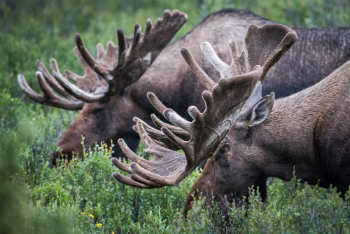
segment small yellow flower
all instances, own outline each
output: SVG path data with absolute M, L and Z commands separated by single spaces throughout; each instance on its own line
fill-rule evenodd
M 116 234 L 113 232 L 112 230 L 112 234 Z
M 85 212 L 82 212 L 79 214 L 84 215 L 85 215 Z
M 97 225 L 98 228 L 101 228 L 102 226 L 101 222 L 100 224 L 99 222 Z
M 90 214 L 90 217 L 93 218 L 94 218 L 94 215 Z

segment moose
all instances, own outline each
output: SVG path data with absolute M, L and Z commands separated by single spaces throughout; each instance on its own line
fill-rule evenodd
M 238 49 L 242 50 L 245 36 L 249 26 L 253 24 L 260 27 L 273 22 L 247 11 L 231 9 L 227 9 L 209 15 L 189 33 L 173 44 L 166 46 L 176 33 L 187 20 L 187 15 L 176 10 L 172 12 L 168 10 L 164 11 L 163 18 L 158 19 L 153 27 L 151 20 L 147 20 L 145 32 L 141 34 L 141 27 L 136 24 L 133 38 L 128 38 L 124 36 L 123 30 L 118 29 L 118 46 L 109 41 L 105 51 L 102 44 L 97 44 L 97 59 L 93 58 L 84 46 L 81 36 L 77 33 L 76 38 L 77 47 L 73 48 L 75 54 L 84 67 L 84 75 L 80 76 L 67 69 L 63 74 L 59 71 L 56 61 L 51 59 L 50 64 L 52 75 L 46 68 L 43 62 L 37 61 L 38 72 L 36 74 L 43 96 L 31 89 L 22 75 L 18 75 L 18 81 L 24 92 L 34 101 L 39 103 L 69 110 L 82 110 L 74 122 L 63 135 L 58 144 L 62 151 L 53 153 L 55 159 L 63 154 L 71 158 L 73 152 L 82 156 L 81 135 L 85 135 L 85 146 L 92 147 L 97 142 L 105 141 L 109 143 L 111 139 L 115 142 L 122 137 L 134 152 L 137 148 L 140 138 L 132 129 L 132 117 L 137 117 L 152 125 L 150 114 L 155 112 L 154 106 L 150 105 L 146 97 L 148 91 L 155 93 L 165 104 L 187 120 L 192 119 L 186 110 L 188 106 L 193 105 L 197 106 L 199 110 L 204 110 L 204 105 L 201 100 L 200 93 L 207 88 L 198 81 L 183 60 L 179 52 L 181 47 L 186 47 L 191 51 L 192 55 L 215 82 L 219 80 L 220 75 L 202 55 L 198 45 L 204 41 L 211 43 L 221 59 L 227 63 L 231 60 L 230 51 L 226 43 L 231 39 L 235 40 Z M 286 55 L 272 68 L 266 77 L 263 88 L 263 94 L 274 91 L 277 97 L 283 97 L 301 90 L 317 82 L 329 74 L 350 58 L 350 30 L 346 28 L 323 28 L 315 29 L 293 28 L 298 33 L 299 39 Z M 113 157 L 122 157 L 123 153 L 117 145 L 114 150 Z M 69 82 L 67 78 L 76 81 L 76 86 Z M 316 55 L 320 56 L 324 59 L 319 59 Z M 162 121 L 166 120 L 159 115 Z
M 249 195 L 249 186 L 259 187 L 262 198 L 266 197 L 266 177 L 276 177 L 286 180 L 290 180 L 295 169 L 300 179 L 314 185 L 318 184 L 324 188 L 334 184 L 343 195 L 350 185 L 350 129 L 349 111 L 350 97 L 350 60 L 326 78 L 313 86 L 287 97 L 275 100 L 274 93 L 262 97 L 262 82 L 267 71 L 288 49 L 298 37 L 293 30 L 281 25 L 267 25 L 262 27 L 250 26 L 245 41 L 245 47 L 240 55 L 235 42 L 229 42 L 232 53 L 232 64 L 229 66 L 220 59 L 208 42 L 201 43 L 201 48 L 205 56 L 220 73 L 221 79 L 216 83 L 202 70 L 186 47 L 181 50 L 183 57 L 196 76 L 208 89 L 201 93 L 206 107 L 202 113 L 193 105 L 187 109 L 193 119 L 192 123 L 186 120 L 173 110 L 165 106 L 154 93 L 148 93 L 149 102 L 173 125 L 164 122 L 152 115 L 154 123 L 160 130 L 152 127 L 140 119 L 134 118 L 136 124 L 134 128 L 148 147 L 145 151 L 153 155 L 155 160 L 150 161 L 138 156 L 130 150 L 121 138 L 118 142 L 121 148 L 132 162 L 129 166 L 112 157 L 112 163 L 121 170 L 130 173 L 130 178 L 114 171 L 113 177 L 120 182 L 135 187 L 148 189 L 176 185 L 191 173 L 203 159 L 208 159 L 203 171 L 193 186 L 187 198 L 185 212 L 191 208 L 194 197 L 214 195 L 216 200 L 227 195 L 234 199 Z M 184 154 L 178 153 L 179 148 L 183 150 Z

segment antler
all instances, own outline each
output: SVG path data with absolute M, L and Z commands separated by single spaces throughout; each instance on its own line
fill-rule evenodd
M 238 56 L 237 47 L 234 42 L 230 42 L 233 60 L 230 66 L 220 60 L 211 46 L 208 42 L 202 43 L 201 49 L 205 56 L 220 73 L 222 77 L 217 84 L 209 78 L 205 72 L 201 69 L 187 49 L 183 48 L 181 52 L 184 58 L 197 77 L 208 89 L 201 94 L 206 106 L 206 110 L 202 113 L 194 106 L 188 107 L 188 113 L 195 119 L 190 123 L 174 111 L 164 106 L 153 93 L 148 93 L 148 97 L 153 106 L 168 120 L 176 126 L 169 125 L 161 122 L 153 116 L 152 118 L 157 126 L 161 126 L 161 131 L 152 128 L 141 120 L 134 118 L 136 125 L 135 129 L 148 147 L 144 151 L 155 156 L 154 161 L 149 161 L 139 157 L 129 149 L 123 140 L 119 139 L 118 143 L 123 151 L 132 163 L 127 165 L 112 157 L 113 164 L 122 170 L 132 175 L 127 177 L 116 172 L 113 173 L 114 178 L 120 182 L 129 185 L 142 188 L 151 188 L 176 185 L 187 176 L 204 160 L 212 156 L 235 121 L 243 106 L 250 96 L 258 81 L 263 79 L 268 70 L 291 46 L 298 38 L 294 31 L 282 25 L 268 25 L 261 28 L 254 26 L 249 27 L 245 42 L 245 46 L 241 56 Z M 172 151 L 168 140 L 164 140 L 164 135 L 173 143 L 184 151 L 184 154 Z M 272 33 L 272 39 L 267 33 Z
M 38 82 L 45 95 L 41 95 L 32 90 L 26 81 L 23 75 L 18 75 L 18 81 L 21 87 L 28 96 L 33 100 L 38 103 L 52 106 L 70 110 L 81 110 L 85 102 L 93 102 L 98 100 L 103 97 L 107 89 L 107 85 L 100 81 L 100 79 L 96 73 L 92 70 L 81 55 L 76 46 L 73 51 L 78 59 L 81 63 L 84 69 L 84 75 L 80 76 L 67 69 L 62 75 L 59 70 L 55 59 L 50 59 L 50 65 L 54 75 L 59 78 L 57 83 L 55 78 L 50 73 L 45 66 L 40 60 L 37 60 L 37 66 L 38 70 L 37 74 Z M 100 43 L 97 45 L 98 61 L 112 67 L 113 63 L 112 59 L 117 49 L 113 44 L 113 42 L 108 42 L 108 48 L 106 53 L 103 49 L 103 45 Z M 67 76 L 77 83 L 77 87 L 70 83 L 67 79 Z M 67 99 L 62 98 L 54 93 L 52 89 L 61 95 Z
M 170 41 L 176 33 L 187 20 L 187 15 L 177 10 L 170 12 L 169 10 L 165 10 L 162 19 L 158 19 L 154 27 L 150 19 L 147 20 L 145 33 L 141 34 L 141 28 L 139 25 L 135 25 L 134 38 L 126 38 L 122 29 L 117 29 L 118 39 L 118 49 L 110 44 L 108 48 L 113 48 L 114 53 L 110 53 L 108 64 L 103 61 L 95 60 L 86 49 L 80 35 L 76 33 L 76 40 L 77 46 L 82 56 L 90 67 L 101 77 L 107 81 L 108 85 L 108 91 L 105 97 L 106 98 L 116 93 L 122 92 L 125 88 L 139 79 L 142 75 L 152 64 L 160 53 Z
M 141 29 L 139 25 L 135 25 L 134 38 L 126 38 L 122 30 L 118 28 L 118 46 L 115 46 L 111 41 L 107 43 L 107 51 L 105 51 L 101 42 L 97 46 L 97 59 L 95 60 L 89 53 L 84 45 L 80 35 L 76 34 L 76 41 L 77 45 L 74 49 L 75 54 L 84 67 L 84 75 L 80 76 L 67 69 L 62 75 L 55 60 L 52 58 L 50 62 L 53 78 L 41 61 L 37 62 L 38 69 L 42 74 L 37 73 L 39 84 L 45 95 L 41 95 L 32 90 L 22 75 L 18 75 L 18 81 L 21 87 L 30 98 L 39 103 L 71 110 L 77 110 L 81 109 L 85 102 L 91 103 L 106 99 L 116 93 L 121 92 L 129 85 L 137 81 L 150 66 L 176 33 L 187 20 L 187 15 L 177 10 L 171 12 L 165 9 L 163 19 L 158 19 L 154 27 L 150 19 L 147 20 L 145 33 L 141 34 Z M 77 85 L 71 83 L 66 79 L 68 77 L 75 81 Z M 65 98 L 60 97 L 53 92 L 50 86 L 57 92 Z
M 21 87 L 28 96 L 33 100 L 38 103 L 52 106 L 70 110 L 81 110 L 85 102 L 93 102 L 98 100 L 104 96 L 104 94 L 107 90 L 107 86 L 100 82 L 96 73 L 89 68 L 81 56 L 79 51 L 75 49 L 75 54 L 83 65 L 85 72 L 84 76 L 81 77 L 68 70 L 62 75 L 59 70 L 56 60 L 52 58 L 50 61 L 50 66 L 52 70 L 53 77 L 43 63 L 39 60 L 37 60 L 37 67 L 38 69 L 37 76 L 40 87 L 45 95 L 41 95 L 32 90 L 29 85 L 28 85 L 24 76 L 20 74 L 18 77 L 18 81 Z M 72 79 L 78 83 L 78 87 L 74 85 L 67 80 L 67 74 Z M 65 98 L 62 98 L 54 93 L 53 90 L 54 90 Z M 91 90 L 94 92 L 89 92 Z
M 24 92 L 34 101 L 38 103 L 48 105 L 65 109 L 70 110 L 79 110 L 83 108 L 84 102 L 78 100 L 72 96 L 61 87 L 57 82 L 51 75 L 43 63 L 39 60 L 37 60 L 37 66 L 38 70 L 36 73 L 39 85 L 44 94 L 42 95 L 35 92 L 28 84 L 24 76 L 20 74 L 18 76 L 18 80 L 19 84 Z M 58 93 L 64 97 L 63 99 L 52 91 L 54 90 Z
M 100 79 L 97 74 L 93 71 L 81 55 L 80 52 L 77 47 L 74 47 L 73 51 L 75 55 L 81 63 L 83 67 L 84 71 L 84 75 L 82 76 L 78 75 L 73 72 L 69 70 L 65 70 L 63 75 L 70 78 L 76 82 L 77 86 L 83 90 L 88 92 L 92 92 L 96 90 L 97 87 L 101 85 Z M 103 46 L 100 42 L 98 45 L 97 43 L 97 54 L 98 60 L 108 61 L 105 57 L 106 53 L 101 53 L 101 49 L 103 52 Z M 112 52 L 114 48 L 109 45 L 113 45 L 113 41 L 112 43 L 111 41 L 107 43 L 108 47 L 108 52 L 110 53 Z

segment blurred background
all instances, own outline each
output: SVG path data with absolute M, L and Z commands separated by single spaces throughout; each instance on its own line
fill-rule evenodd
M 148 18 L 155 22 L 157 18 L 162 16 L 165 9 L 177 9 L 188 14 L 188 21 L 176 35 L 175 40 L 186 34 L 205 17 L 210 13 L 226 8 L 232 8 L 249 10 L 270 20 L 290 26 L 303 27 L 311 27 L 350 26 L 350 0 L 188 0 L 40 0 L 0 0 L 0 170 L 0 233 L 48 233 L 70 233 L 77 232 L 112 233 L 120 225 L 129 225 L 136 229 L 145 223 L 160 225 L 167 225 L 175 219 L 179 226 L 188 224 L 182 223 L 182 207 L 197 173 L 180 187 L 168 188 L 155 191 L 139 191 L 110 182 L 110 175 L 114 168 L 110 166 L 109 153 L 103 149 L 89 160 L 53 170 L 50 165 L 52 151 L 57 149 L 56 143 L 62 133 L 76 117 L 77 113 L 36 104 L 24 95 L 17 82 L 17 74 L 23 74 L 32 88 L 40 93 L 35 74 L 37 58 L 42 60 L 48 68 L 50 58 L 55 58 L 61 70 L 69 69 L 82 75 L 82 68 L 72 52 L 75 45 L 74 35 L 78 32 L 81 34 L 87 48 L 92 54 L 96 56 L 96 44 L 100 42 L 105 45 L 110 39 L 117 43 L 116 30 L 121 27 L 128 36 L 132 36 L 134 25 L 139 23 L 143 29 Z M 349 222 L 347 213 L 341 220 L 331 219 L 336 223 Z M 323 193 L 313 200 L 316 204 L 321 202 L 318 197 L 324 198 L 328 196 Z M 332 199 L 343 209 L 343 199 Z M 271 190 L 276 194 L 282 189 L 281 185 Z M 278 217 L 273 213 L 262 217 Z M 296 215 L 307 213 L 296 210 Z M 152 199 L 158 202 L 158 206 L 152 204 Z M 147 206 L 150 212 L 142 211 Z M 242 214 L 241 220 L 248 216 Z M 163 194 L 170 194 L 166 199 Z

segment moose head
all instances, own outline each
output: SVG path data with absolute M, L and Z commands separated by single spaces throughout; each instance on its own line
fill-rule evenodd
M 77 45 L 74 49 L 74 53 L 84 67 L 84 75 L 80 76 L 67 69 L 63 74 L 59 71 L 55 58 L 50 60 L 51 74 L 42 62 L 38 60 L 37 65 L 38 70 L 36 74 L 43 96 L 37 93 L 31 89 L 23 75 L 18 75 L 18 82 L 25 93 L 35 102 L 69 110 L 82 110 L 74 122 L 64 134 L 58 145 L 63 151 L 54 153 L 54 160 L 62 154 L 72 157 L 72 152 L 77 153 L 82 157 L 82 147 L 80 143 L 81 135 L 85 136 L 85 146 L 91 146 L 102 141 L 109 142 L 111 138 L 115 140 L 121 137 L 129 137 L 137 139 L 133 147 L 135 151 L 139 139 L 136 133 L 130 132 L 132 128 L 132 116 L 148 117 L 148 112 L 141 105 L 137 94 L 138 90 L 131 92 L 133 86 L 148 69 L 181 27 L 187 21 L 187 15 L 177 10 L 171 12 L 165 9 L 163 18 L 158 19 L 153 27 L 151 19 L 147 20 L 145 32 L 141 33 L 140 25 L 135 25 L 134 38 L 125 37 L 122 29 L 117 29 L 118 41 L 117 47 L 111 41 L 107 43 L 107 51 L 100 42 L 97 46 L 97 59 L 93 58 L 87 50 L 80 35 L 76 34 L 75 39 Z M 67 80 L 69 78 L 76 82 L 76 86 Z M 58 96 L 55 91 L 63 97 Z
M 133 119 L 136 123 L 134 129 L 147 146 L 144 151 L 153 155 L 155 160 L 151 161 L 137 156 L 125 143 L 122 139 L 118 140 L 119 145 L 128 158 L 133 162 L 129 166 L 112 157 L 113 164 L 121 170 L 130 173 L 130 178 L 114 171 L 113 177 L 121 183 L 140 188 L 154 188 L 176 185 L 190 174 L 203 160 L 209 159 L 200 177 L 196 182 L 191 191 L 197 198 L 201 193 L 212 192 L 218 194 L 233 194 L 237 197 L 247 196 L 248 192 L 248 187 L 255 184 L 261 178 L 252 176 L 246 170 L 251 170 L 237 160 L 233 164 L 227 157 L 231 152 L 228 146 L 232 129 L 238 127 L 245 128 L 255 126 L 264 121 L 271 111 L 274 100 L 274 93 L 261 98 L 261 83 L 268 71 L 297 40 L 297 36 L 294 31 L 283 25 L 267 25 L 260 28 L 254 25 L 249 27 L 242 53 L 239 53 L 235 41 L 228 42 L 232 53 L 232 64 L 229 66 L 218 57 L 210 44 L 206 42 L 201 44 L 201 50 L 221 76 L 217 84 L 200 68 L 189 51 L 185 47 L 181 51 L 182 55 L 196 76 L 208 89 L 201 94 L 206 107 L 202 113 L 194 106 L 188 107 L 188 112 L 193 119 L 192 123 L 187 121 L 171 109 L 165 107 L 159 99 L 152 93 L 148 93 L 148 98 L 152 104 L 172 125 L 163 122 L 154 115 L 150 116 L 154 123 L 160 130 L 153 128 L 137 117 Z M 192 196 L 188 195 L 185 211 L 191 208 Z M 184 155 L 175 151 L 183 149 Z M 234 137 L 247 137 L 242 135 Z

